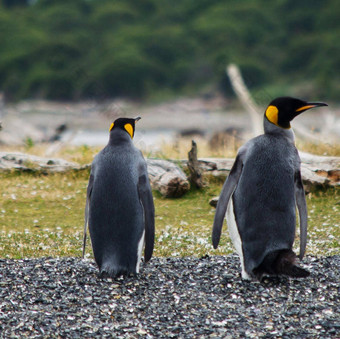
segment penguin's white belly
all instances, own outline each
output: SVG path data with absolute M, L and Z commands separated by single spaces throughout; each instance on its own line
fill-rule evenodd
M 144 244 L 145 234 L 145 230 L 143 230 L 143 233 L 139 241 L 137 249 L 137 260 L 136 269 L 136 273 L 139 273 L 141 257 L 142 256 L 142 252 Z
M 242 278 L 245 279 L 250 280 L 251 278 L 247 273 L 244 268 L 244 260 L 242 246 L 241 238 L 238 229 L 236 222 L 236 218 L 235 218 L 233 205 L 232 196 L 231 198 L 228 205 L 226 216 L 226 218 L 229 234 L 236 251 L 240 258 L 242 271 Z

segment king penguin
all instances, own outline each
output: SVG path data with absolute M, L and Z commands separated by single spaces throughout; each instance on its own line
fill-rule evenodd
M 132 140 L 135 132 L 135 124 L 141 117 L 133 119 L 127 118 L 119 118 L 111 124 L 108 145 L 96 155 L 92 164 L 88 186 L 85 213 L 83 252 L 84 258 L 86 239 L 86 231 L 88 225 L 95 260 L 98 266 L 101 276 L 117 277 L 123 275 L 135 274 L 139 272 L 142 251 L 145 243 L 144 258 L 146 262 L 150 260 L 153 252 L 154 242 L 154 204 L 147 171 L 147 165 L 141 152 L 134 145 Z
M 261 280 L 264 275 L 284 275 L 294 277 L 307 277 L 309 272 L 296 265 L 296 256 L 292 249 L 295 237 L 296 217 L 296 205 L 298 209 L 300 222 L 300 248 L 299 259 L 303 258 L 305 252 L 307 237 L 307 208 L 300 170 L 300 160 L 298 152 L 295 146 L 295 139 L 290 123 L 296 116 L 309 109 L 321 106 L 328 106 L 324 103 L 309 102 L 289 97 L 280 97 L 273 100 L 266 109 L 264 115 L 264 134 L 250 140 L 238 150 L 236 158 L 229 175 L 223 186 L 217 206 L 213 224 L 212 239 L 215 250 L 219 243 L 224 216 L 226 216 L 229 233 L 232 241 L 241 261 L 242 278 L 249 280 L 254 279 Z

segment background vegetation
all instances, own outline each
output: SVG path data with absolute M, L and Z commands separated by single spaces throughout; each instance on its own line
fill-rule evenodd
M 307 97 L 330 98 L 336 99 L 340 88 L 340 45 L 338 39 L 340 35 L 340 6 L 337 0 L 296 1 L 290 0 L 267 1 L 263 0 L 186 0 L 175 2 L 168 0 L 57 0 L 3 0 L 0 5 L 0 90 L 4 91 L 8 100 L 17 100 L 31 97 L 70 100 L 86 98 L 100 99 L 121 96 L 144 98 L 160 92 L 195 91 L 207 92 L 221 89 L 227 94 L 228 86 L 224 70 L 227 64 L 233 62 L 240 66 L 248 85 L 255 92 L 269 86 L 284 88 L 294 88 L 294 93 Z

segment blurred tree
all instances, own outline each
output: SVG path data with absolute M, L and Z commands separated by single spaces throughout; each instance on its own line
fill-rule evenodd
M 164 89 L 179 91 L 185 88 L 198 88 L 210 85 L 215 88 L 226 84 L 225 67 L 230 61 L 239 65 L 249 88 L 256 90 L 270 84 L 309 84 L 306 90 L 336 98 L 340 85 L 340 66 L 338 37 L 340 33 L 340 7 L 337 0 L 307 1 L 280 0 L 273 2 L 262 0 L 184 0 L 175 4 L 170 0 L 65 0 L 9 1 L 3 0 L 0 4 L 0 90 L 5 91 L 7 98 L 14 100 L 27 97 L 41 97 L 53 99 L 107 98 L 117 96 L 143 97 Z
M 19 6 L 26 6 L 28 5 L 30 1 L 28 0 L 2 0 L 2 3 L 5 8 L 11 8 Z

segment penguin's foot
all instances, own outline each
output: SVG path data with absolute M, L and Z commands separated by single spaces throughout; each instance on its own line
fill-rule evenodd
M 243 280 L 248 280 L 248 281 L 252 280 L 251 276 L 242 268 L 241 276 Z
M 243 259 L 243 257 L 239 255 L 240 256 L 241 266 L 241 276 L 243 280 L 252 280 L 251 274 L 250 276 L 245 270 L 245 267 Z

